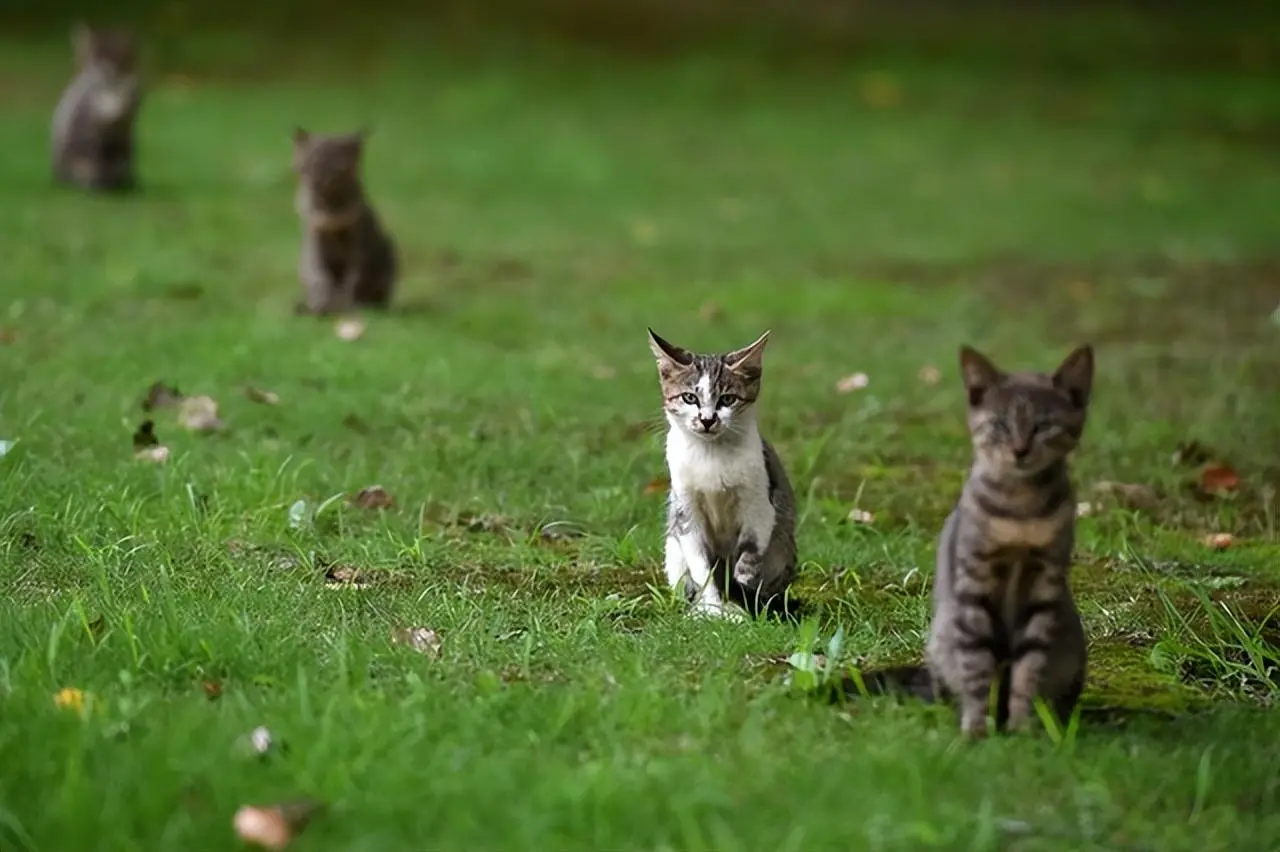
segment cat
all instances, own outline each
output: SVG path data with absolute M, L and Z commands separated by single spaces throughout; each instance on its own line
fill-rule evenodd
M 974 455 L 971 472 L 939 538 L 933 592 L 933 614 L 924 665 L 893 668 L 861 675 L 868 693 L 905 691 L 925 699 L 952 698 L 958 700 L 961 732 L 972 739 L 986 736 L 992 687 L 997 687 L 995 729 L 1025 730 L 1035 713 L 1034 699 L 1042 698 L 1063 724 L 1070 717 L 1082 691 L 1087 669 L 1086 635 L 1069 586 L 1076 506 L 1066 460 L 1083 435 L 1093 382 L 1094 356 L 1089 344 L 1071 351 L 1054 373 L 1006 373 L 970 346 L 959 351 Z M 848 678 L 843 692 L 853 694 L 857 684 Z
M 747 347 L 722 355 L 696 354 L 668 342 L 649 329 L 649 344 L 657 362 L 667 428 L 666 455 L 670 479 L 664 572 L 673 589 L 682 584 L 695 613 L 741 618 L 741 610 L 729 608 L 732 603 L 755 615 L 766 612 L 790 614 L 786 594 L 796 574 L 795 498 L 780 458 L 758 431 L 755 406 L 761 387 L 763 353 L 769 337 L 768 330 Z
M 72 42 L 78 71 L 64 91 L 55 109 L 51 129 L 51 146 L 54 179 L 62 183 L 94 191 L 128 191 L 136 188 L 134 133 L 142 89 L 137 69 L 137 41 L 130 31 L 119 28 L 94 28 L 78 22 L 72 29 Z
M 359 170 L 367 131 L 325 136 L 294 128 L 294 170 L 300 176 L 294 205 L 302 223 L 303 234 L 299 273 L 304 297 L 297 307 L 298 313 L 331 314 L 359 307 L 387 307 L 392 296 L 399 266 L 394 243 L 382 226 L 364 193 Z

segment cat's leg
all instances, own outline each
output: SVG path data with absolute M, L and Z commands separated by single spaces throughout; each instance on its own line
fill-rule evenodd
M 1057 650 L 1056 640 L 1061 632 L 1062 604 L 1064 589 L 1061 574 L 1049 566 L 1026 564 L 1023 570 L 1032 574 L 1031 584 L 1021 618 L 1026 622 L 1014 639 L 1011 654 L 1007 728 L 1012 731 L 1026 730 L 1035 712 L 1034 702 L 1051 684 L 1051 654 Z
M 760 589 L 763 579 L 761 573 L 765 562 L 776 520 L 776 513 L 766 490 L 749 498 L 742 507 L 742 523 L 734 555 L 733 579 L 749 592 L 754 592 Z

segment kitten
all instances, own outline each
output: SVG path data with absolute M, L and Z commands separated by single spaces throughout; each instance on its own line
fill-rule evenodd
M 673 589 L 684 582 L 685 592 L 696 612 L 717 615 L 740 615 L 726 608 L 726 599 L 756 614 L 765 611 L 787 613 L 785 595 L 795 575 L 795 499 L 776 451 L 758 434 L 755 406 L 761 387 L 763 354 L 769 331 L 745 348 L 723 355 L 696 354 L 667 342 L 649 329 L 649 342 L 656 359 L 669 429 L 665 448 L 670 477 L 667 536 L 665 546 L 665 573 Z
M 141 87 L 137 70 L 137 45 L 133 34 L 123 29 L 93 28 L 78 22 L 71 32 L 78 72 L 64 91 L 54 112 L 51 131 L 51 143 L 54 178 L 60 182 L 95 191 L 126 191 L 136 187 L 134 129 L 141 100 Z
M 360 166 L 366 131 L 325 137 L 296 127 L 293 134 L 294 168 L 300 179 L 294 205 L 304 227 L 299 271 L 304 299 L 298 306 L 298 312 L 324 314 L 344 311 L 357 306 L 386 307 L 392 296 L 398 266 L 395 247 L 366 198 L 360 178 Z
M 901 688 L 927 699 L 954 697 L 958 700 L 962 733 L 970 737 L 984 737 L 992 685 L 997 687 L 996 728 L 1024 729 L 1035 713 L 1033 699 L 1042 698 L 1064 724 L 1071 714 L 1084 685 L 1087 658 L 1085 633 L 1068 582 L 1073 547 L 1076 505 L 1066 460 L 1077 445 L 1085 425 L 1094 372 L 1093 348 L 1086 345 L 1071 352 L 1054 373 L 1005 373 L 971 347 L 961 348 L 960 361 L 968 399 L 968 423 L 974 449 L 974 463 L 959 500 L 940 534 L 933 591 L 934 610 L 924 667 L 903 667 L 864 674 L 864 684 L 875 693 Z

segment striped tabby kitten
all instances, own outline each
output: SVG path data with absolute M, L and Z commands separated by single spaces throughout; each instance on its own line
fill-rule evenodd
M 390 301 L 397 273 L 397 260 L 393 242 L 384 230 L 365 195 L 359 172 L 366 132 L 325 136 L 294 128 L 294 167 L 300 178 L 294 205 L 303 225 L 303 240 L 299 271 L 303 294 L 298 312 L 324 314 L 344 311 L 359 306 L 385 307 Z
M 684 582 L 685 593 L 697 612 L 716 615 L 738 614 L 726 608 L 726 599 L 758 615 L 761 611 L 786 612 L 784 595 L 795 575 L 795 501 L 787 476 L 775 451 L 758 433 L 755 406 L 761 385 L 763 351 L 770 335 L 767 331 L 748 347 L 723 355 L 696 354 L 669 343 L 649 330 L 650 347 L 656 357 L 668 430 L 666 449 L 670 478 L 665 564 L 666 577 L 674 589 Z
M 933 615 L 925 665 L 864 674 L 864 682 L 872 692 L 902 686 L 928 699 L 944 695 L 958 699 L 962 733 L 973 738 L 985 736 L 992 685 L 997 686 L 996 728 L 1024 729 L 1034 714 L 1033 699 L 1043 698 L 1063 722 L 1069 717 L 1082 691 L 1086 670 L 1086 636 L 1067 581 L 1073 548 L 1076 505 L 1066 459 L 1079 443 L 1085 424 L 1094 368 L 1092 348 L 1086 345 L 1075 349 L 1053 373 L 1005 373 L 971 347 L 961 348 L 960 361 L 969 404 L 968 420 L 975 460 L 957 505 L 946 521 L 938 543 Z
M 73 27 L 72 36 L 78 72 L 64 91 L 54 112 L 51 131 L 51 144 L 54 178 L 60 182 L 95 191 L 124 191 L 135 188 L 134 155 L 134 127 L 141 98 L 141 88 L 136 68 L 137 48 L 134 36 L 128 30 L 107 28 L 95 29 L 81 23 Z

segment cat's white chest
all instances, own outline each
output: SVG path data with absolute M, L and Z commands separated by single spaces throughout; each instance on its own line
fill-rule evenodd
M 692 439 L 673 429 L 668 438 L 668 460 L 672 492 L 697 516 L 698 524 L 717 549 L 732 548 L 741 529 L 744 504 L 760 494 L 767 495 L 768 481 L 764 465 L 763 448 L 758 436 L 727 446 Z

